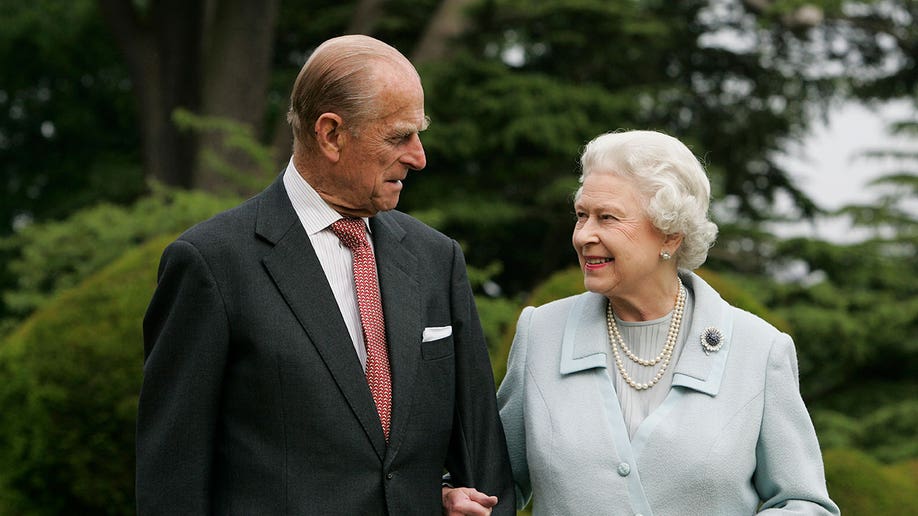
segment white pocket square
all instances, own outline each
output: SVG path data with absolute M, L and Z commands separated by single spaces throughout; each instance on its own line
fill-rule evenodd
M 441 327 L 430 327 L 424 328 L 422 336 L 422 342 L 427 342 L 441 339 L 450 336 L 452 332 L 452 326 L 443 326 Z

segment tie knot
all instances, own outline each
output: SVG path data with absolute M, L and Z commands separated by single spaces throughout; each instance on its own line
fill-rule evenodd
M 345 246 L 353 250 L 369 245 L 366 235 L 365 225 L 363 220 L 359 218 L 343 218 L 338 220 L 331 225 L 332 230 Z

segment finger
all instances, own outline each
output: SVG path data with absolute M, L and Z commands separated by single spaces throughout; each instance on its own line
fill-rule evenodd
M 484 507 L 490 508 L 496 506 L 498 502 L 498 498 L 495 496 L 490 496 L 486 494 L 476 490 L 470 489 L 467 493 L 470 499 L 478 503 Z

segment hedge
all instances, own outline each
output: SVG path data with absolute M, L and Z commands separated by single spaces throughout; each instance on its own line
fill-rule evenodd
M 30 317 L 0 344 L 0 465 L 0 514 L 132 514 L 134 509 L 134 439 L 137 401 L 142 375 L 142 318 L 155 286 L 157 265 L 162 250 L 174 236 L 157 238 L 129 252 L 76 287 L 62 292 Z

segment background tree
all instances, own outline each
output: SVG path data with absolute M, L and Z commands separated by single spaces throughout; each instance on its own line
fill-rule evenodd
M 279 0 L 252 2 L 245 0 L 208 0 L 197 2 L 178 0 L 158 0 L 140 3 L 129 0 L 99 0 L 103 15 L 125 58 L 135 92 L 146 174 L 168 185 L 203 188 L 212 191 L 228 187 L 228 181 L 211 168 L 196 159 L 202 147 L 211 148 L 220 146 L 219 136 L 209 134 L 198 135 L 180 131 L 172 121 L 172 113 L 179 107 L 204 116 L 219 115 L 250 125 L 257 133 L 263 127 Z M 244 162 L 246 155 L 240 154 L 234 158 Z
M 0 205 L 0 237 L 10 234 L 14 227 L 23 227 L 31 221 L 62 217 L 98 200 L 130 202 L 145 189 L 138 151 L 140 137 L 134 125 L 131 101 L 131 84 L 116 48 L 91 0 L 18 2 L 11 0 L 0 0 L 0 59 L 3 69 L 0 79 Z

